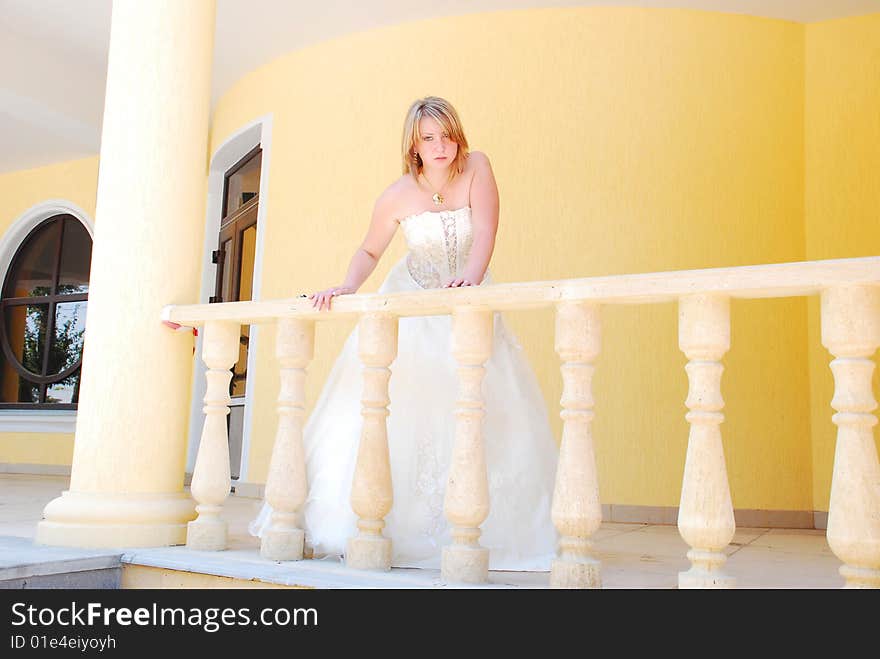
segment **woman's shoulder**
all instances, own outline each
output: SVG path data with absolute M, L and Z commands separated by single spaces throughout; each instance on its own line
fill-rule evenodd
M 378 197 L 377 203 L 392 204 L 397 201 L 416 191 L 418 187 L 413 177 L 409 174 L 404 174 L 388 185 Z
M 418 187 L 415 179 L 412 174 L 405 173 L 389 184 L 383 194 L 400 194 L 410 192 Z
M 384 214 L 391 215 L 396 217 L 400 214 L 401 209 L 409 205 L 408 202 L 414 193 L 418 191 L 418 187 L 412 176 L 408 174 L 405 174 L 391 183 L 381 192 L 376 201 L 376 208 L 382 210 Z
M 471 181 L 478 173 L 482 176 L 491 171 L 491 165 L 488 157 L 485 152 L 479 151 L 469 151 L 467 159 L 462 173 Z
M 482 151 L 470 151 L 468 155 L 466 168 L 477 168 L 490 166 L 490 162 L 486 153 Z

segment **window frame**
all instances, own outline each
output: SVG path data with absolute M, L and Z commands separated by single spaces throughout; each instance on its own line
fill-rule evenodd
M 40 398 L 46 398 L 46 385 L 62 381 L 82 368 L 82 353 L 75 363 L 59 373 L 51 375 L 36 375 L 24 369 L 12 352 L 6 331 L 6 308 L 13 306 L 25 306 L 48 303 L 50 311 L 57 308 L 58 302 L 88 302 L 88 293 L 62 294 L 57 293 L 60 277 L 65 225 L 70 221 L 80 223 L 88 234 L 93 248 L 94 240 L 92 228 L 74 214 L 64 209 L 43 217 L 30 226 L 18 242 L 8 266 L 3 274 L 2 290 L 0 290 L 0 349 L 9 365 L 19 376 L 38 385 L 40 389 Z M 10 276 L 20 264 L 24 249 L 30 238 L 44 226 L 51 223 L 57 223 L 59 227 L 58 243 L 52 276 L 52 288 L 54 292 L 50 295 L 10 298 L 16 301 L 12 304 L 7 303 L 6 288 Z M 36 403 L 0 401 L 0 410 L 39 411 L 55 410 L 62 411 L 77 411 L 78 403 L 58 403 L 40 402 Z M 47 313 L 45 348 L 50 345 L 55 327 L 55 313 Z M 44 349 L 43 362 L 43 372 L 47 369 L 50 350 Z

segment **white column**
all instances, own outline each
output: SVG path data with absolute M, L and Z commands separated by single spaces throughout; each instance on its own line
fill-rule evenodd
M 314 322 L 289 318 L 279 320 L 276 341 L 276 355 L 280 364 L 280 391 L 278 399 L 278 424 L 266 486 L 265 498 L 273 510 L 269 527 L 262 536 L 261 555 L 270 560 L 298 560 L 303 558 L 304 531 L 297 527 L 297 513 L 306 499 L 308 491 L 305 458 L 302 439 L 305 411 L 305 393 L 306 367 L 314 356 Z
M 391 510 L 393 498 L 387 431 L 389 396 L 390 366 L 397 354 L 398 319 L 386 314 L 367 314 L 361 320 L 359 326 L 359 354 L 363 364 L 364 387 L 362 401 L 363 425 L 351 495 L 352 508 L 358 516 L 358 535 L 349 539 L 346 549 L 345 560 L 347 566 L 358 569 L 390 570 L 391 564 L 392 540 L 383 536 L 384 518 Z
M 239 356 L 240 327 L 238 323 L 222 321 L 207 322 L 204 328 L 202 355 L 206 368 L 205 418 L 191 484 L 191 493 L 197 505 L 198 518 L 188 524 L 186 544 L 189 549 L 213 551 L 225 549 L 227 545 L 227 524 L 221 517 L 223 504 L 229 494 L 231 486 L 227 422 L 229 411 L 229 386 L 232 376 L 231 370 Z
M 37 543 L 94 547 L 115 547 L 181 544 L 185 539 L 187 521 L 194 517 L 192 500 L 183 492 L 192 362 L 193 337 L 168 331 L 159 320 L 164 305 L 192 303 L 198 299 L 206 185 L 207 147 L 215 7 L 214 0 L 115 0 L 113 4 L 88 309 L 76 434 L 69 491 L 48 504 L 37 530 Z
M 550 586 L 556 588 L 601 588 L 600 562 L 594 557 L 591 536 L 599 529 L 602 517 L 591 427 L 594 403 L 591 386 L 594 369 L 593 363 L 600 351 L 601 329 L 598 307 L 592 303 L 561 303 L 557 306 L 555 348 L 562 361 L 563 392 L 561 402 L 563 408 L 561 415 L 564 421 L 552 507 L 552 519 L 560 535 L 558 556 L 551 565 Z
M 880 286 L 830 288 L 823 292 L 821 298 L 822 343 L 836 358 L 830 363 L 835 382 L 835 391 L 831 405 L 838 412 L 831 418 L 838 428 L 826 535 L 830 548 L 844 564 L 840 569 L 847 588 L 880 588 L 880 471 L 873 429 L 878 419 L 873 411 L 877 406 L 872 389 L 872 378 L 875 365 L 872 358 L 880 343 Z
M 441 559 L 441 578 L 443 582 L 482 583 L 488 581 L 489 550 L 479 545 L 480 526 L 489 514 L 488 478 L 482 427 L 485 411 L 481 387 L 485 371 L 484 364 L 491 355 L 494 315 L 492 311 L 476 308 L 464 308 L 453 311 L 452 352 L 457 361 L 460 387 L 456 410 L 456 434 L 444 503 L 444 512 L 451 526 L 452 544 L 443 548 Z
M 723 551 L 732 539 L 735 531 L 735 522 L 726 469 L 720 427 L 724 417 L 721 411 L 724 405 L 721 390 L 722 365 L 720 360 L 730 347 L 730 321 L 729 298 L 720 296 L 696 295 L 681 298 L 679 302 L 679 345 L 689 360 L 686 369 L 690 386 L 686 404 L 689 410 L 686 417 L 691 426 L 684 472 L 678 520 L 679 533 L 691 548 L 687 554 L 692 564 L 690 570 L 679 573 L 679 588 L 729 588 L 735 586 L 735 579 L 722 571 L 726 556 Z

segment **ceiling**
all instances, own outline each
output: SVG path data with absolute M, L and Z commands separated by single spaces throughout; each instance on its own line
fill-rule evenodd
M 0 172 L 14 171 L 97 154 L 99 150 L 112 0 L 0 0 L 0 61 L 4 61 L 0 79 Z M 802 22 L 811 22 L 880 11 L 879 0 L 681 0 L 667 3 L 660 0 L 583 1 L 563 0 L 435 0 L 419 3 L 408 0 L 324 0 L 320 2 L 300 0 L 218 0 L 212 88 L 212 103 L 242 75 L 282 54 L 316 42 L 377 27 L 440 16 L 534 7 L 589 6 L 632 6 L 699 9 L 751 15 Z M 240 39 L 240 26 L 248 24 L 261 35 L 259 39 Z

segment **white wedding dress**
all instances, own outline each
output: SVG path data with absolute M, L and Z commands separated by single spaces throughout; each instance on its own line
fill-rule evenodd
M 394 505 L 386 518 L 385 536 L 392 538 L 392 566 L 439 568 L 442 547 L 452 542 L 443 510 L 444 495 L 455 434 L 454 410 L 459 390 L 456 363 L 451 353 L 451 319 L 449 315 L 399 318 L 397 359 L 391 364 L 389 417 L 387 423 Z M 520 346 L 498 312 L 494 314 L 493 353 L 485 365 L 483 434 L 489 482 L 490 512 L 482 526 L 481 545 L 490 549 L 490 570 L 548 570 L 556 548 L 557 535 L 551 519 L 550 508 L 558 453 L 539 386 Z M 309 491 L 300 519 L 315 557 L 341 558 L 348 538 L 357 534 L 356 518 L 349 501 L 361 430 L 362 367 L 358 355 L 358 331 L 356 327 L 347 339 L 304 428 L 303 436 Z M 378 291 L 382 293 L 437 288 L 454 275 L 460 277 L 472 243 L 470 207 L 450 211 L 426 211 L 400 221 L 408 247 L 408 255 L 394 265 Z M 265 502 L 259 516 L 250 524 L 250 533 L 259 536 L 268 525 L 271 509 Z M 483 283 L 492 283 L 488 271 Z

